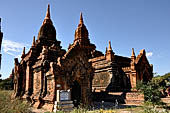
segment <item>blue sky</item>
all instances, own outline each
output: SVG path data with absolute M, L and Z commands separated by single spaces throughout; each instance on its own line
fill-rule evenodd
M 136 55 L 138 55 L 141 49 L 146 49 L 147 54 L 149 61 L 154 67 L 154 71 L 161 75 L 170 72 L 170 48 L 169 44 L 170 40 L 170 0 L 0 0 L 0 16 L 2 19 L 2 31 L 4 34 L 2 48 L 2 67 L 0 72 L 2 73 L 2 78 L 7 78 L 11 72 L 11 71 L 14 66 L 14 58 L 20 56 L 22 52 L 22 49 L 25 45 L 27 50 L 29 49 L 32 43 L 33 36 L 37 36 L 41 25 L 44 19 L 46 12 L 48 2 L 51 7 L 51 16 L 52 20 L 57 32 L 57 40 L 60 40 L 63 48 L 67 49 L 68 45 L 73 42 L 74 38 L 74 33 L 79 21 L 80 12 L 84 13 L 83 14 L 85 24 L 89 32 L 90 41 L 95 44 L 98 50 L 104 52 L 109 40 L 111 41 L 112 47 L 114 52 L 118 55 L 130 57 L 131 55 L 132 48 L 135 48 Z

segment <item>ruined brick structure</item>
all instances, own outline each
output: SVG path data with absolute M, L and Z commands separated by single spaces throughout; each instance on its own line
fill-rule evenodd
M 1 31 L 1 17 L 0 19 L 0 53 L 1 51 L 1 46 L 2 42 L 3 34 Z M 1 60 L 2 54 L 0 54 L 0 68 L 1 66 Z M 1 76 L 1 75 L 0 74 L 0 76 Z
M 92 62 L 92 65 L 95 70 L 92 84 L 93 86 L 93 91 L 95 92 L 108 91 L 106 92 L 119 91 L 129 91 L 135 89 L 137 82 L 137 81 L 141 81 L 146 82 L 150 80 L 153 76 L 153 68 L 152 64 L 150 65 L 147 59 L 145 50 L 144 49 L 140 51 L 140 53 L 136 58 L 134 50 L 132 47 L 132 53 L 131 58 L 115 55 L 111 47 L 111 44 L 109 40 L 109 45 L 108 50 L 106 47 L 106 51 L 105 55 L 104 55 L 90 59 L 89 61 Z
M 75 105 L 80 103 L 87 104 L 91 103 L 92 91 L 92 87 L 94 91 L 109 90 L 111 91 L 118 87 L 118 90 L 129 89 L 135 87 L 137 80 L 142 80 L 147 81 L 152 78 L 152 66 L 149 64 L 145 54 L 145 50 L 142 50 L 140 54 L 136 58 L 133 50 L 132 58 L 123 57 L 115 55 L 111 47 L 110 43 L 105 55 L 102 54 L 102 52 L 95 50 L 96 46 L 90 43 L 88 30 L 84 24 L 82 14 L 80 16 L 80 21 L 78 26 L 75 32 L 75 37 L 73 43 L 69 45 L 68 49 L 66 52 L 60 45 L 61 42 L 56 39 L 56 31 L 52 21 L 50 17 L 50 10 L 49 5 L 47 11 L 45 18 L 41 27 L 38 34 L 37 41 L 33 36 L 33 42 L 31 47 L 27 54 L 24 47 L 20 63 L 16 57 L 15 62 L 15 66 L 13 71 L 14 79 L 14 92 L 13 97 L 21 97 L 30 101 L 31 101 L 34 107 L 40 108 L 42 107 L 47 109 L 52 110 L 56 99 L 56 94 L 57 90 L 66 90 L 70 89 L 72 93 L 71 95 L 71 99 L 76 101 Z

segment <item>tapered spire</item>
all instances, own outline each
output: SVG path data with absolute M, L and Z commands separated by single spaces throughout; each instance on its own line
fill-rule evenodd
M 132 48 L 132 56 L 135 56 L 134 48 Z
M 145 49 L 142 49 L 140 52 L 140 54 L 146 55 Z
M 48 3 L 48 6 L 45 18 L 41 27 L 39 31 L 37 40 L 43 39 L 47 40 L 51 40 L 56 41 L 56 31 L 54 26 L 53 25 L 50 15 L 50 6 Z
M 1 17 L 0 19 L 0 34 L 1 32 Z
M 109 41 L 109 45 L 107 50 L 106 53 L 109 54 L 107 53 L 111 54 L 110 53 L 114 54 L 114 53 L 111 46 L 111 41 Z
M 114 59 L 114 54 L 115 54 L 112 49 L 111 45 L 111 41 L 109 41 L 109 45 L 107 50 L 106 48 L 106 59 L 110 61 L 113 61 Z
M 23 53 L 25 56 L 25 46 L 23 49 Z
M 35 35 L 33 38 L 32 46 L 35 46 Z
M 108 51 L 112 51 L 111 42 L 109 41 Z
M 80 12 L 80 20 L 79 24 L 84 24 L 83 19 L 82 12 Z
M 132 48 L 132 52 L 131 59 L 134 63 L 135 62 L 136 56 L 135 55 L 134 48 Z
M 131 70 L 135 70 L 135 67 L 136 63 L 135 62 L 136 58 L 134 50 L 134 48 L 132 48 L 132 52 L 131 61 Z
M 25 46 L 23 49 L 22 57 L 26 56 L 25 55 Z
M 50 19 L 50 5 L 48 3 L 48 6 L 45 19 Z
M 106 54 L 108 50 L 106 46 L 106 50 L 105 52 Z
M 48 8 L 47 9 L 45 18 L 43 24 L 48 23 L 52 24 L 51 18 L 50 15 L 50 5 L 48 3 Z
M 83 43 L 89 44 L 90 42 L 88 36 L 88 31 L 85 25 L 84 25 L 82 13 L 80 13 L 80 20 L 77 28 L 75 32 L 75 38 L 74 42 L 80 41 L 78 42 Z

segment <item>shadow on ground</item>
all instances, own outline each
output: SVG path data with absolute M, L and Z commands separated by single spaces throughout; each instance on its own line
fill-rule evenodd
M 93 105 L 93 109 L 92 107 L 93 110 L 102 109 L 119 109 L 132 108 L 139 107 L 135 105 L 118 104 L 116 104 L 112 102 L 94 102 Z

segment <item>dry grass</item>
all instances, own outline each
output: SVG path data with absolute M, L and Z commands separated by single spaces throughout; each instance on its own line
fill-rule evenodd
M 20 99 L 11 100 L 11 97 L 12 91 L 0 90 L 0 113 L 31 113 L 29 104 L 20 100 Z

